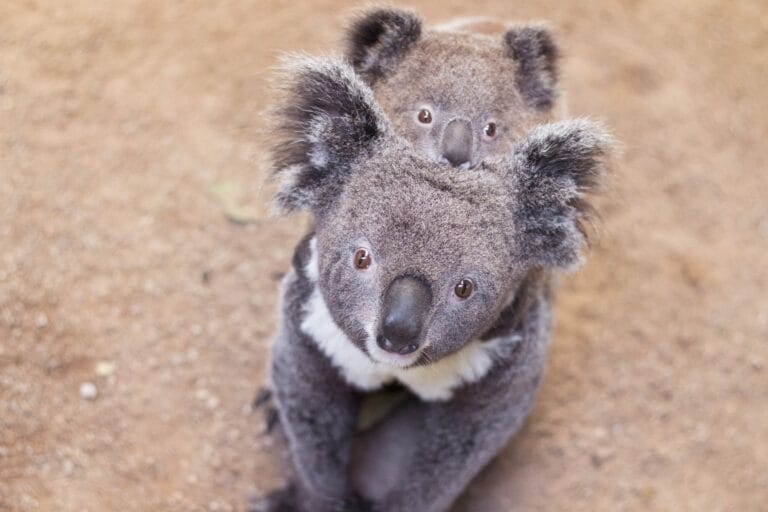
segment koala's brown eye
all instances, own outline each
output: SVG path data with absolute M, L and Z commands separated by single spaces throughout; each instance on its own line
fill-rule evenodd
M 491 138 L 495 137 L 495 136 L 497 132 L 497 127 L 495 123 L 493 122 L 489 122 L 484 128 L 484 132 L 487 137 Z
M 428 124 L 432 123 L 432 113 L 427 109 L 425 108 L 420 110 L 417 117 L 419 122 L 423 124 Z
M 357 269 L 362 270 L 369 268 L 372 262 L 372 258 L 370 253 L 367 249 L 361 248 L 355 252 L 354 257 L 354 264 Z
M 472 294 L 474 287 L 473 282 L 469 279 L 464 278 L 460 280 L 456 285 L 454 289 L 454 292 L 457 297 L 461 299 L 467 299 Z

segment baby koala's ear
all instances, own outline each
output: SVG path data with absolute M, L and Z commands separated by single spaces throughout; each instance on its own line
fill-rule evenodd
M 504 41 L 508 49 L 510 57 L 516 61 L 517 65 L 515 80 L 518 89 L 525 102 L 531 107 L 540 111 L 548 111 L 553 107 L 557 96 L 558 79 L 557 62 L 559 53 L 550 30 L 544 26 L 532 25 L 524 25 L 510 28 L 504 35 Z
M 346 57 L 355 69 L 359 73 L 370 83 L 386 76 L 421 37 L 422 29 L 421 19 L 414 13 L 406 10 L 390 8 L 375 8 L 365 11 L 351 23 L 346 38 Z
M 374 102 L 372 92 L 356 75 L 353 69 L 344 63 L 328 59 L 304 57 L 294 57 L 286 60 L 285 73 L 282 77 L 285 94 L 281 106 L 274 111 L 273 120 L 277 141 L 272 152 L 276 175 L 281 176 L 281 185 L 276 195 L 276 204 L 281 210 L 313 209 L 329 200 L 336 192 L 340 191 L 351 168 L 360 155 L 367 152 L 384 133 L 388 132 L 387 122 Z
M 571 268 L 580 262 L 580 251 L 587 239 L 584 223 L 592 217 L 593 210 L 588 201 L 588 196 L 596 191 L 601 183 L 613 145 L 613 138 L 600 126 L 587 120 L 572 120 L 542 125 L 533 129 L 524 139 L 517 143 L 513 151 L 509 171 L 515 227 L 515 255 L 533 266 Z

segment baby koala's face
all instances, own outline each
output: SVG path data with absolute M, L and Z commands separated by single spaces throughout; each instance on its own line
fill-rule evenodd
M 476 167 L 488 156 L 506 153 L 514 142 L 535 125 L 552 120 L 556 97 L 556 48 L 546 28 L 533 26 L 498 27 L 498 32 L 490 34 L 466 30 L 424 30 L 418 17 L 404 10 L 374 9 L 356 21 L 349 32 L 347 55 L 360 74 L 372 87 L 375 96 L 396 130 L 422 154 L 434 162 L 465 170 Z
M 495 38 L 466 34 L 437 33 L 426 35 L 415 48 L 405 56 L 393 74 L 373 84 L 374 94 L 398 132 L 426 157 L 435 162 L 449 165 L 464 170 L 476 167 L 488 155 L 504 153 L 510 149 L 511 142 L 520 136 L 532 125 L 546 120 L 547 116 L 525 105 L 518 91 L 514 80 L 515 62 L 505 55 L 501 37 Z

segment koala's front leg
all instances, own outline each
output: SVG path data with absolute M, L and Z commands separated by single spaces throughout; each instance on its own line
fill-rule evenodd
M 360 398 L 356 392 L 346 384 L 313 342 L 289 322 L 278 335 L 273 349 L 272 374 L 275 398 L 283 428 L 287 437 L 297 480 L 291 488 L 283 492 L 282 502 L 291 501 L 290 505 L 283 504 L 276 509 L 300 512 L 338 512 L 350 510 L 353 499 L 348 477 L 348 467 L 352 440 L 355 430 Z
M 499 367 L 479 382 L 459 391 L 450 401 L 429 403 L 414 399 L 403 406 L 384 422 L 362 437 L 356 446 L 352 478 L 360 492 L 375 503 L 375 510 L 385 512 L 445 512 L 482 468 L 494 457 L 521 425 L 532 404 L 540 377 L 540 368 Z

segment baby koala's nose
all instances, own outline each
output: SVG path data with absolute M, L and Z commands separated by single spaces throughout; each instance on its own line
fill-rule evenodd
M 442 159 L 448 162 L 451 166 L 465 169 L 469 167 L 472 156 L 472 145 L 473 141 L 471 124 L 467 120 L 455 119 L 449 122 L 445 128 L 443 135 L 441 146 Z
M 409 276 L 403 276 L 396 279 L 390 284 L 385 296 L 381 331 L 382 335 L 377 337 L 377 344 L 384 350 L 391 353 L 406 355 L 414 352 L 418 349 L 424 321 L 431 305 L 431 291 L 428 284 L 417 278 Z

